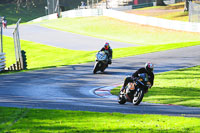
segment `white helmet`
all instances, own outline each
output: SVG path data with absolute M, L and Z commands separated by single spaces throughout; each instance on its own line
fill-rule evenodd
M 154 68 L 154 65 L 151 63 L 147 63 L 145 64 L 145 68 L 147 71 L 151 71 L 152 72 Z

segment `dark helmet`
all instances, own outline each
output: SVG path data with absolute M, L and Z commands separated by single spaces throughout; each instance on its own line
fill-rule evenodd
M 104 47 L 107 51 L 109 48 L 110 47 L 108 42 L 106 42 L 104 46 Z
M 145 64 L 145 68 L 147 71 L 151 71 L 152 72 L 154 68 L 154 65 L 151 63 L 147 63 Z

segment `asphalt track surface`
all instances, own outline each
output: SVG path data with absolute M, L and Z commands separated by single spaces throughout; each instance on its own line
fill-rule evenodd
M 87 51 L 94 50 L 98 50 L 106 43 L 104 42 L 109 42 L 112 46 L 112 48 L 131 47 L 136 46 L 138 45 L 121 42 L 118 42 L 109 40 L 96 38 L 94 37 L 86 36 L 68 32 L 60 31 L 43 27 L 38 24 L 25 24 L 19 26 L 20 39 L 25 40 L 31 41 L 39 43 L 53 46 L 63 48 L 75 50 L 83 50 Z M 15 26 L 11 26 L 7 29 L 3 31 L 4 33 L 2 34 L 12 37 Z
M 41 108 L 48 109 L 76 110 L 102 112 L 118 112 L 125 113 L 148 114 L 153 114 L 174 115 L 178 116 L 183 115 L 190 117 L 200 117 L 200 108 L 157 104 L 146 103 L 142 102 L 139 106 L 134 106 L 130 103 L 126 103 L 125 105 L 119 105 L 116 97 L 107 97 L 95 95 L 95 90 L 100 88 L 112 86 L 118 84 L 122 84 L 125 77 L 144 65 L 146 62 L 150 61 L 155 64 L 155 73 L 158 73 L 183 68 L 200 65 L 200 45 L 195 46 L 165 51 L 152 53 L 117 59 L 113 59 L 113 63 L 104 73 L 92 74 L 94 62 L 78 65 L 65 66 L 61 67 L 40 70 L 24 72 L 6 75 L 0 75 L 1 82 L 0 83 L 0 106 L 13 107 Z

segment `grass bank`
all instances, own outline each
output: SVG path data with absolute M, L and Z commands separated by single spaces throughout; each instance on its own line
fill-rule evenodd
M 189 20 L 189 16 L 188 12 L 185 12 L 184 10 L 185 2 L 179 2 L 181 3 L 172 4 L 165 6 L 156 6 L 143 8 L 126 11 L 129 13 L 131 13 L 139 15 L 155 17 L 164 19 L 175 20 L 188 22 Z
M 200 96 L 199 98 L 200 92 L 200 66 L 195 66 L 197 67 L 191 67 L 191 68 L 175 70 L 176 71 L 165 72 L 160 74 L 156 74 L 155 76 L 154 85 L 144 97 L 143 101 L 147 102 L 156 103 L 167 104 L 171 104 L 189 106 L 196 107 L 200 107 Z M 113 94 L 117 96 L 121 87 L 117 87 L 110 92 Z
M 79 111 L 71 111 L 55 110 L 33 109 L 4 108 L 0 107 L 0 131 L 12 133 L 13 132 L 60 132 L 58 133 L 65 132 L 70 132 L 68 133 L 77 132 L 109 132 L 152 132 L 198 132 L 200 129 L 199 125 L 200 121 L 200 118 L 190 118 L 170 116 L 154 115 L 140 115 L 132 114 L 110 113 L 87 112 Z
M 137 24 L 135 23 L 127 22 L 112 18 L 101 16 L 98 17 L 92 17 L 70 18 L 64 18 L 53 20 L 45 21 L 41 23 L 41 25 L 50 28 L 65 31 L 81 34 L 85 35 L 92 36 L 99 38 L 124 42 L 141 45 L 158 45 L 162 44 L 179 43 L 191 42 L 200 41 L 199 37 L 200 33 L 183 32 L 183 31 L 170 30 L 156 27 Z
M 71 50 L 62 48 L 58 48 L 41 44 L 40 44 L 33 42 L 21 40 L 21 48 L 26 51 L 28 65 L 28 69 L 39 69 L 49 67 L 61 66 L 66 65 L 79 64 L 89 62 L 91 62 L 95 60 L 95 55 L 97 51 L 87 51 Z M 160 45 L 151 45 L 136 47 L 123 48 L 119 48 L 113 49 L 113 58 L 118 58 L 137 55 L 142 54 L 161 51 L 179 48 L 198 45 L 200 44 L 200 42 L 189 42 L 187 43 L 180 43 Z M 13 38 L 4 36 L 4 51 L 6 54 L 6 62 L 7 66 L 9 66 L 14 63 L 15 63 L 15 55 L 14 51 Z

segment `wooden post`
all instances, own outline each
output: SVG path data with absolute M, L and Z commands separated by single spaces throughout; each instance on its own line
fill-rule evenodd
M 20 64 L 17 60 L 16 65 L 17 70 L 21 70 L 20 65 Z
M 23 67 L 23 58 L 22 57 L 19 59 L 19 63 L 20 63 L 20 70 L 23 70 L 25 68 Z M 21 55 L 22 56 L 22 55 Z
M 9 67 L 12 72 L 12 66 Z
M 17 65 L 13 64 L 13 69 L 16 70 L 16 66 Z

